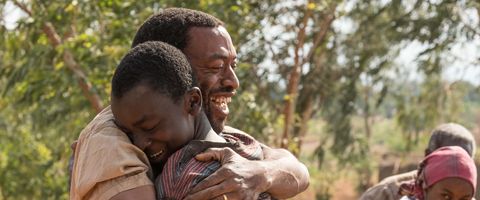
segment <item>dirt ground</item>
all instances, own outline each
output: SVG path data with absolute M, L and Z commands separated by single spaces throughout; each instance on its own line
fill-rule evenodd
M 359 197 L 355 190 L 355 186 L 350 183 L 350 180 L 345 179 L 341 179 L 334 183 L 334 188 L 333 195 L 331 199 L 332 200 L 357 200 Z M 316 193 L 312 187 L 309 187 L 307 190 L 298 195 L 293 198 L 290 199 L 292 200 L 315 200 L 315 197 Z
M 359 196 L 355 190 L 355 185 L 350 182 L 352 181 L 346 178 L 342 178 L 334 183 L 334 188 L 332 192 L 332 196 L 331 200 L 357 200 Z M 302 148 L 302 155 L 312 155 L 315 150 L 318 146 L 320 142 L 318 140 L 318 136 L 312 134 L 308 134 L 305 138 Z M 316 191 L 313 187 L 309 187 L 307 190 L 291 199 L 292 200 L 315 200 Z
M 332 200 L 357 200 L 358 198 L 358 196 L 355 190 L 355 186 L 351 184 L 351 180 L 341 179 L 335 183 L 335 188 L 333 193 Z

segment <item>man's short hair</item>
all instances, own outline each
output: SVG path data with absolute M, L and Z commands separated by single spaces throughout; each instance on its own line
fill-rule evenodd
M 130 50 L 121 61 L 116 70 L 112 79 L 112 97 L 121 99 L 123 95 L 140 84 L 145 84 L 155 91 L 163 93 L 169 96 L 176 102 L 185 92 L 193 87 L 192 70 L 184 54 L 178 49 L 166 43 L 155 41 L 149 41 L 141 44 Z
M 468 154 L 472 157 L 475 155 L 476 147 L 476 143 L 474 138 L 471 132 L 461 125 L 454 123 L 445 123 L 447 124 L 442 124 L 436 127 L 432 132 L 429 142 L 428 146 L 425 153 L 427 155 L 441 147 L 448 146 L 459 146 L 466 150 Z
M 222 26 L 223 22 L 213 16 L 203 12 L 184 8 L 167 8 L 161 12 L 153 15 L 144 22 L 137 32 L 133 40 L 132 45 L 134 47 L 141 43 L 148 41 L 160 41 L 165 42 L 182 50 L 187 46 L 189 38 L 188 37 L 188 32 L 191 27 L 215 27 Z

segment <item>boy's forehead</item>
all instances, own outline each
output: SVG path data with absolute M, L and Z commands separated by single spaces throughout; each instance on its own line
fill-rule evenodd
M 162 105 L 157 105 L 158 100 L 163 102 L 168 101 L 173 101 L 170 95 L 160 91 L 154 90 L 146 84 L 140 84 L 135 86 L 127 92 L 120 98 L 112 98 L 112 110 L 116 116 L 127 114 L 131 120 L 131 118 L 135 118 L 135 121 L 140 120 L 148 120 L 149 116 L 154 114 L 150 113 L 155 111 L 151 108 Z
M 174 100 L 172 96 L 166 91 L 166 89 L 159 88 L 155 89 L 154 87 L 147 83 L 142 83 L 138 85 L 133 87 L 129 92 L 125 93 L 124 98 L 123 96 L 121 101 L 122 101 L 131 105 L 141 106 L 145 104 L 156 104 L 159 100 L 160 97 L 163 101 L 170 101 L 174 102 Z
M 152 91 L 151 87 L 144 83 L 141 83 L 133 87 L 127 92 L 125 93 L 123 97 L 119 99 L 120 101 L 125 102 L 133 101 L 135 103 L 143 102 L 141 101 L 144 97 L 145 99 L 145 94 L 152 92 Z

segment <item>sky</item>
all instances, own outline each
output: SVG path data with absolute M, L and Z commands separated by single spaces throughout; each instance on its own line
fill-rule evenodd
M 464 38 L 459 38 L 457 43 L 453 45 L 447 59 L 448 63 L 444 63 L 446 67 L 442 75 L 445 80 L 452 82 L 462 80 L 468 81 L 477 86 L 480 86 L 480 33 L 473 40 L 468 40 Z M 417 72 L 417 67 L 418 65 L 416 60 L 419 53 L 425 50 L 427 46 L 418 42 L 413 42 L 405 44 L 404 48 L 400 51 L 399 56 L 395 58 L 395 64 L 402 67 L 404 72 L 410 72 L 408 80 L 413 80 L 422 81 L 422 77 Z M 463 10 L 458 10 L 460 16 L 463 22 L 470 25 L 472 27 L 480 27 L 480 20 L 477 12 L 473 9 L 467 9 Z M 339 31 L 345 33 L 353 31 L 352 24 L 347 20 L 336 20 L 333 25 Z M 353 1 L 350 1 L 344 5 L 346 11 L 351 10 L 350 6 L 353 6 Z M 389 2 L 389 0 L 381 0 L 384 5 Z M 407 0 L 402 3 L 409 4 L 409 0 Z M 395 77 L 398 74 L 394 74 Z
M 4 9 L 4 14 L 3 18 L 5 22 L 5 25 L 7 29 L 11 29 L 15 28 L 16 24 L 16 23 L 20 17 L 24 16 L 24 14 L 19 8 L 15 7 L 11 1 L 7 1 L 5 6 Z

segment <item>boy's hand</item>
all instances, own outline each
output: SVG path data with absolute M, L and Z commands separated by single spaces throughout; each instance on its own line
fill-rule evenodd
M 72 146 L 70 146 L 72 150 L 72 154 L 74 154 L 78 141 L 76 140 L 70 145 Z
M 69 160 L 68 167 L 68 178 L 69 182 L 68 185 L 68 189 L 70 189 L 71 178 L 73 169 L 73 164 L 74 160 L 75 150 L 78 142 L 76 139 L 71 145 L 72 153 Z
M 185 200 L 199 200 L 216 199 L 223 200 L 227 199 L 231 200 L 240 199 L 257 199 L 260 193 L 265 192 L 270 187 L 271 183 L 266 177 L 266 169 L 261 162 L 247 160 L 229 148 L 211 148 L 205 152 L 197 155 L 196 159 L 204 162 L 214 160 L 218 160 L 222 165 L 222 167 L 195 186 Z
M 69 177 L 69 181 L 71 178 L 73 168 L 73 164 L 75 152 L 78 141 L 76 139 L 71 145 L 72 153 L 69 160 L 68 167 L 69 175 L 68 173 Z

